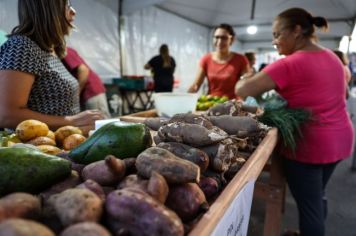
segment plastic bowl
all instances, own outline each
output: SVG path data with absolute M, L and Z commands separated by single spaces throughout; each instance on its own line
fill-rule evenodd
M 155 103 L 155 107 L 159 116 L 167 117 L 171 117 L 176 114 L 180 113 L 184 113 L 195 112 L 198 98 L 199 95 L 196 93 L 155 93 L 154 92 L 153 97 Z

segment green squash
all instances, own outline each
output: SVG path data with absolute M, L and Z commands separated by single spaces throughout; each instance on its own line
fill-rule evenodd
M 25 147 L 2 147 L 0 150 L 0 196 L 14 192 L 20 192 L 37 193 L 62 180 L 69 176 L 71 172 L 71 162 L 65 159 L 43 153 L 40 151 Z
M 131 157 L 135 157 L 144 150 L 152 145 L 152 138 L 149 130 L 144 124 L 138 123 L 130 123 L 118 121 L 114 121 L 103 126 L 84 142 L 70 152 L 69 156 L 74 162 L 82 164 L 87 164 L 104 159 L 108 155 L 113 155 L 121 159 Z

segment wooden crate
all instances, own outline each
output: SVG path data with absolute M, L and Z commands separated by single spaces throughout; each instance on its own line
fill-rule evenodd
M 222 220 L 226 215 L 233 204 L 239 204 L 239 195 L 247 188 L 253 187 L 256 180 L 262 171 L 269 159 L 277 142 L 277 129 L 273 128 L 268 132 L 266 136 L 253 153 L 236 175 L 228 184 L 211 206 L 209 210 L 202 216 L 190 232 L 189 235 L 194 236 L 217 235 L 217 228 L 221 230 L 226 231 L 226 236 L 230 233 L 237 235 L 238 224 L 242 222 L 222 222 Z M 146 119 L 150 117 L 157 117 L 155 110 L 151 110 L 120 117 L 122 121 L 141 123 Z M 253 196 L 253 190 L 249 197 L 251 201 L 248 203 L 251 204 Z M 240 219 L 247 221 L 248 226 L 249 214 L 248 215 L 248 219 Z M 251 207 L 250 204 L 248 207 L 249 211 Z

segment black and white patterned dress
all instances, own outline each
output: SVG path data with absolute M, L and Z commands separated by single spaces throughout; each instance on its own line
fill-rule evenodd
M 17 35 L 9 38 L 6 43 L 1 46 L 0 51 L 0 70 L 12 70 L 29 73 L 35 75 L 35 80 L 32 87 L 28 101 L 27 107 L 34 111 L 50 115 L 56 115 L 60 116 L 76 114 L 80 112 L 79 99 L 79 86 L 78 82 L 67 70 L 62 63 L 59 58 L 41 49 L 36 43 L 26 36 Z

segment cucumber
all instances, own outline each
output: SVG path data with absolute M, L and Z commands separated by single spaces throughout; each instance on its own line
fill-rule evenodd
M 144 150 L 152 145 L 152 138 L 149 130 L 144 124 L 116 121 L 107 124 L 103 126 L 84 142 L 74 149 L 69 154 L 69 158 L 77 163 L 84 164 L 88 164 L 100 160 L 104 160 L 107 155 L 113 155 L 118 158 L 122 159 L 130 157 L 135 157 Z
M 25 147 L 4 147 L 0 149 L 0 195 L 2 196 L 14 192 L 20 192 L 37 193 L 58 182 L 59 182 L 69 176 L 71 172 L 71 162 L 67 160 L 51 155 L 45 154 L 40 151 Z

